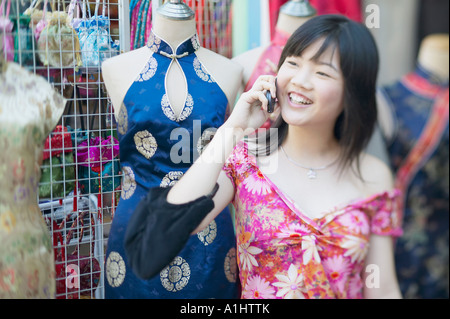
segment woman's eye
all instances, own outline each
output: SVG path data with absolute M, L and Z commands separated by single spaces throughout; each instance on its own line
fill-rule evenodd
M 322 72 L 318 71 L 317 74 L 321 76 L 330 77 L 327 73 Z

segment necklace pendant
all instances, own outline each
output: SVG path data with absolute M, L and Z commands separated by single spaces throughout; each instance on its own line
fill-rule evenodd
M 307 177 L 310 179 L 316 179 L 317 175 L 317 174 L 313 169 L 309 169 L 308 174 L 307 172 Z

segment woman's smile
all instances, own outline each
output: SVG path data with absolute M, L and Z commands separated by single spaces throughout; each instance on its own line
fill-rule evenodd
M 288 95 L 289 104 L 293 107 L 296 108 L 305 108 L 311 106 L 313 103 L 313 101 L 307 97 L 299 93 L 294 92 L 290 92 Z

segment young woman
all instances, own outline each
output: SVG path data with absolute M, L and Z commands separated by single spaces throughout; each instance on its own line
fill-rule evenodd
M 300 27 L 290 38 L 281 56 L 277 77 L 261 76 L 250 91 L 242 94 L 231 115 L 217 133 L 201 156 L 167 195 L 167 202 L 172 206 L 192 201 L 211 192 L 217 182 L 219 187 L 213 198 L 214 207 L 194 232 L 198 232 L 232 201 L 236 209 L 237 258 L 243 298 L 401 298 L 394 268 L 392 237 L 402 234 L 396 216 L 396 200 L 400 194 L 393 187 L 390 170 L 379 160 L 362 152 L 372 133 L 377 116 L 375 95 L 378 61 L 377 48 L 368 30 L 362 25 L 341 16 L 326 15 L 313 18 Z M 275 149 L 259 156 L 252 153 L 251 144 L 244 141 L 244 135 L 249 135 L 268 119 L 266 91 L 277 98 L 276 108 L 280 108 L 281 114 L 277 122 L 278 136 Z

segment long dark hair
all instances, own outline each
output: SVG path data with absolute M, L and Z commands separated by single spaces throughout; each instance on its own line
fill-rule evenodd
M 342 170 L 356 160 L 358 175 L 361 176 L 359 166 L 358 156 L 367 145 L 373 133 L 377 118 L 376 95 L 376 86 L 379 64 L 379 58 L 376 44 L 369 30 L 363 25 L 340 15 L 321 15 L 308 20 L 291 35 L 284 48 L 279 61 L 278 69 L 282 66 L 286 58 L 292 56 L 301 56 L 305 49 L 320 39 L 325 39 L 321 47 L 314 58 L 318 58 L 330 47 L 339 50 L 340 60 L 340 65 L 344 79 L 344 107 L 335 124 L 334 133 L 343 151 L 340 157 L 340 162 Z M 272 126 L 278 128 L 278 147 L 283 142 L 287 134 L 288 126 L 280 115 Z

